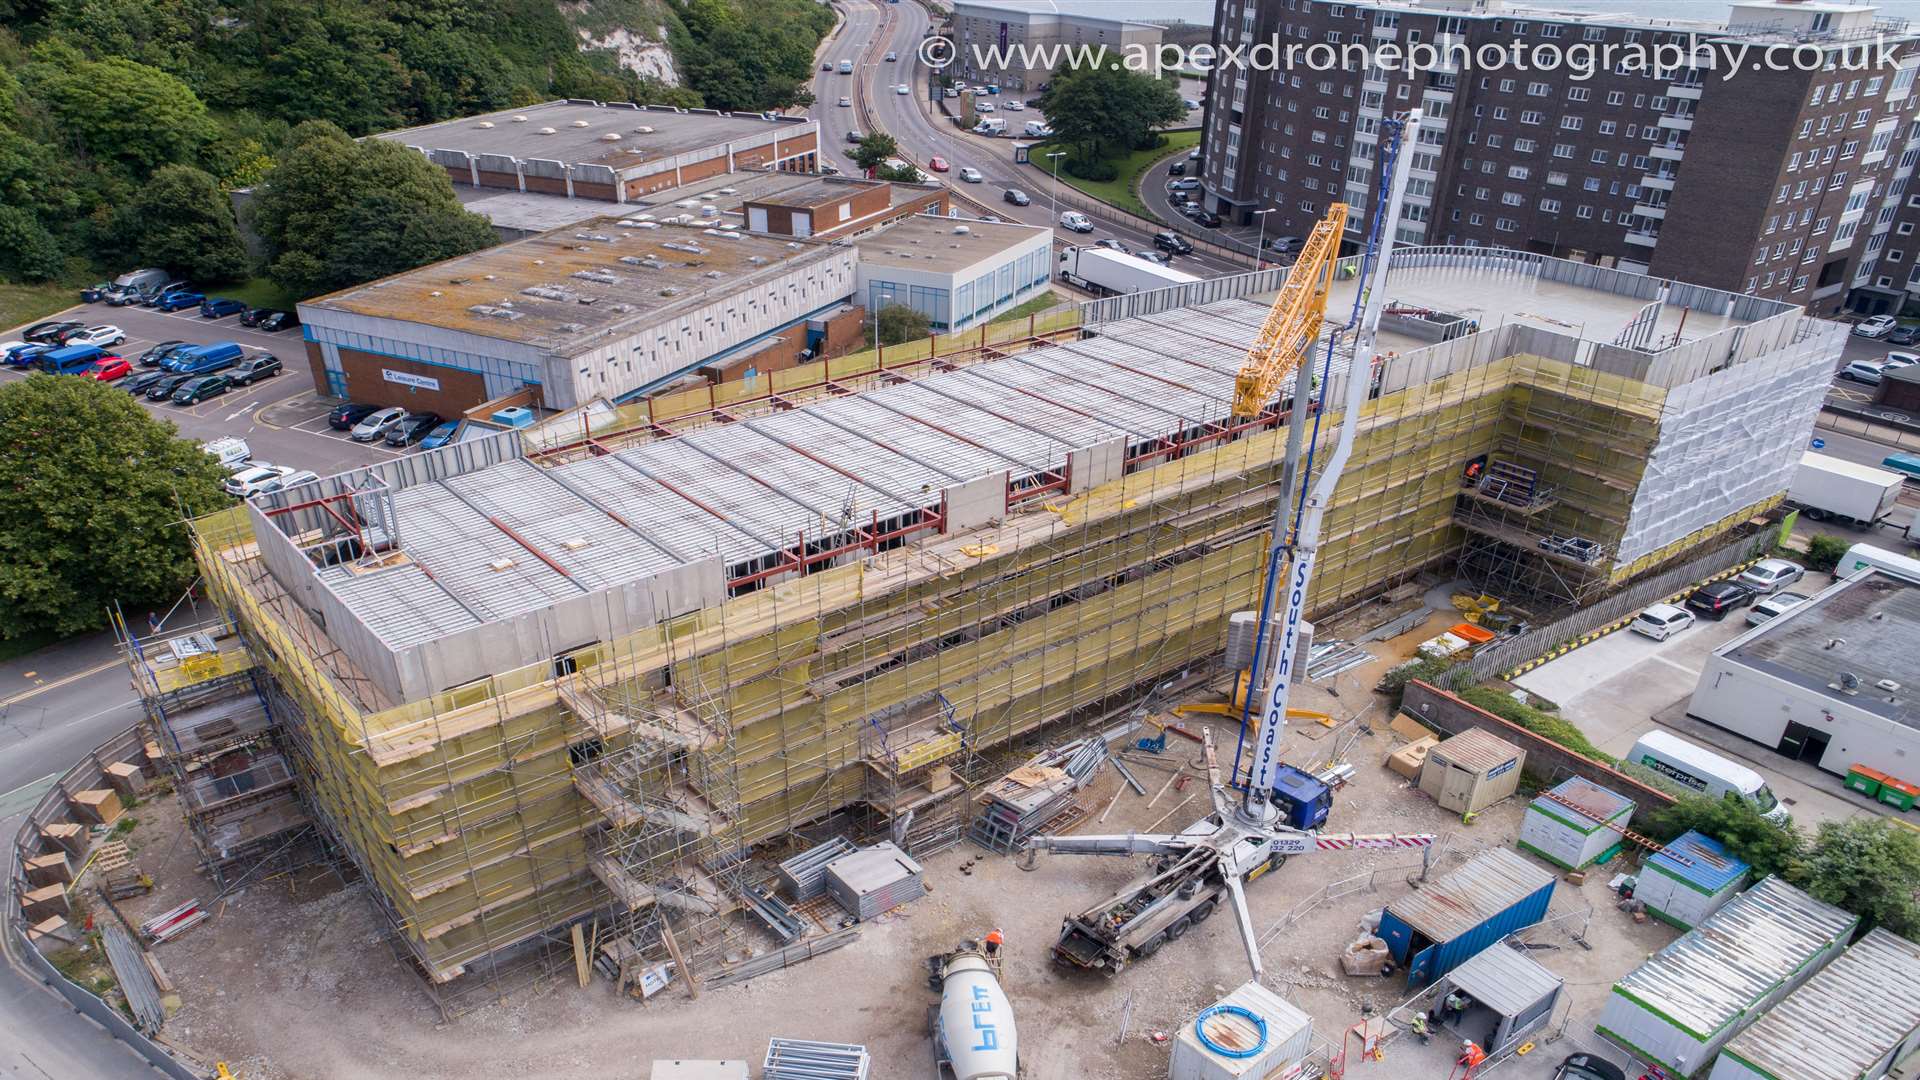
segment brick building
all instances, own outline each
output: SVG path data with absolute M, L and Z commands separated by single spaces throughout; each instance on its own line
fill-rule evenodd
M 1418 107 L 1426 117 L 1414 155 L 1401 242 L 1510 247 L 1767 296 L 1827 313 L 1848 304 L 1869 312 L 1899 305 L 1911 257 L 1888 238 L 1912 233 L 1907 189 L 1920 146 L 1913 82 L 1920 38 L 1904 21 L 1880 18 L 1874 7 L 1806 0 L 1753 0 L 1732 4 L 1724 21 L 1712 22 L 1553 11 L 1495 0 L 1335 3 L 1324 0 L 1220 0 L 1214 30 L 1215 49 L 1260 43 L 1436 49 L 1440 62 L 1421 67 L 1341 62 L 1319 72 L 1304 63 L 1216 71 L 1204 129 L 1204 190 L 1207 206 L 1240 223 L 1268 208 L 1267 236 L 1303 235 L 1331 201 L 1367 206 L 1374 190 L 1383 118 Z M 1616 57 L 1616 62 L 1520 68 L 1510 57 L 1577 47 L 1589 57 Z M 1804 59 L 1790 70 L 1730 70 L 1729 63 L 1754 63 L 1770 46 Z M 1624 60 L 1657 47 L 1690 59 L 1665 71 Z M 1497 49 L 1509 58 L 1504 66 L 1480 60 Z M 1356 214 L 1350 236 L 1366 228 Z

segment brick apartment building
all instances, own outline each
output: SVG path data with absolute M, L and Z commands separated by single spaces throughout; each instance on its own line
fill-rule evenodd
M 1814 0 L 1744 0 L 1720 22 L 1569 13 L 1489 0 L 1411 0 L 1335 3 L 1324 0 L 1219 0 L 1214 30 L 1215 49 L 1258 43 L 1436 47 L 1444 60 L 1423 70 L 1344 63 L 1216 70 L 1204 128 L 1203 201 L 1223 216 L 1243 224 L 1267 208 L 1266 236 L 1303 235 L 1333 200 L 1366 207 L 1375 186 L 1383 118 L 1418 107 L 1426 117 L 1414 155 L 1401 242 L 1499 246 L 1576 259 L 1807 305 L 1815 312 L 1896 310 L 1905 299 L 1920 241 L 1904 242 L 1920 221 L 1920 194 L 1907 194 L 1920 146 L 1914 77 L 1920 62 L 1920 30 L 1868 7 Z M 1637 65 L 1517 69 L 1512 50 L 1576 46 L 1619 59 L 1659 45 L 1696 47 L 1693 62 L 1661 72 Z M 1805 58 L 1789 69 L 1728 72 L 1726 60 L 1744 45 L 1749 66 L 1771 45 Z M 1506 49 L 1505 67 L 1473 61 L 1494 49 Z M 1358 237 L 1366 225 L 1356 214 L 1348 235 Z M 1675 9 L 1704 16 L 1707 4 Z

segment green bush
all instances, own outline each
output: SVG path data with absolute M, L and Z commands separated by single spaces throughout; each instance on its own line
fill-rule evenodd
M 1115 180 L 1119 174 L 1118 168 L 1112 161 L 1097 159 L 1083 160 L 1077 157 L 1067 157 L 1061 166 L 1068 174 L 1084 179 L 1097 182 L 1106 182 Z
M 1575 752 L 1612 765 L 1617 759 L 1597 747 L 1572 723 L 1516 701 L 1505 693 L 1488 688 L 1471 687 L 1457 692 L 1459 697 L 1484 710 Z
M 1844 538 L 1828 534 L 1815 534 L 1809 539 L 1806 560 L 1809 569 L 1832 573 L 1851 545 Z
M 1396 666 L 1385 673 L 1377 686 L 1378 690 L 1389 695 L 1393 708 L 1397 710 L 1403 698 L 1406 686 L 1410 681 L 1417 680 L 1450 692 L 1472 685 L 1471 671 L 1447 658 L 1423 657 Z

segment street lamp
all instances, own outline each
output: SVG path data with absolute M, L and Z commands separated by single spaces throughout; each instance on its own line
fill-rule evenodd
M 1264 240 L 1265 216 L 1274 212 L 1276 208 L 1263 209 L 1252 214 L 1260 220 L 1259 238 L 1256 247 L 1256 269 L 1261 269 L 1264 262 Z
M 1066 155 L 1066 151 L 1055 151 L 1045 154 L 1051 160 L 1052 178 L 1053 185 L 1052 192 L 1052 202 L 1053 224 L 1057 224 L 1059 220 L 1058 209 L 1058 193 L 1059 189 L 1058 170 L 1058 159 Z

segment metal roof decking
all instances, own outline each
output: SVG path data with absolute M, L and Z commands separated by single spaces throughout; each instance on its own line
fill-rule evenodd
M 588 588 L 551 567 L 444 483 L 417 485 L 394 494 L 395 515 L 401 523 L 400 546 L 463 605 L 489 621 L 582 595 Z M 483 470 L 469 475 L 482 476 L 493 470 Z
M 585 589 L 605 588 L 680 565 L 682 559 L 653 544 L 591 502 L 566 487 L 564 481 L 522 460 L 448 479 L 445 484 L 478 511 L 503 524 L 541 556 L 554 562 Z
M 320 571 L 317 578 L 341 599 L 389 648 L 398 649 L 480 625 L 482 621 L 418 566 L 409 564 L 356 574 L 344 567 L 333 567 Z
M 902 406 L 883 401 L 876 393 L 828 399 L 808 407 L 805 411 L 837 425 L 875 433 L 874 437 L 904 453 L 924 462 L 938 462 L 942 469 L 973 478 L 1009 468 L 1040 471 L 1046 458 L 1037 456 L 1032 463 L 1023 464 L 1005 457 L 1005 449 L 976 445 L 954 438 L 940 430 L 940 419 L 916 420 L 899 411 Z
M 716 553 L 729 563 L 755 558 L 769 550 L 769 543 L 741 530 L 639 472 L 616 456 L 588 458 L 554 470 L 569 484 L 634 525 L 639 532 L 689 563 Z

